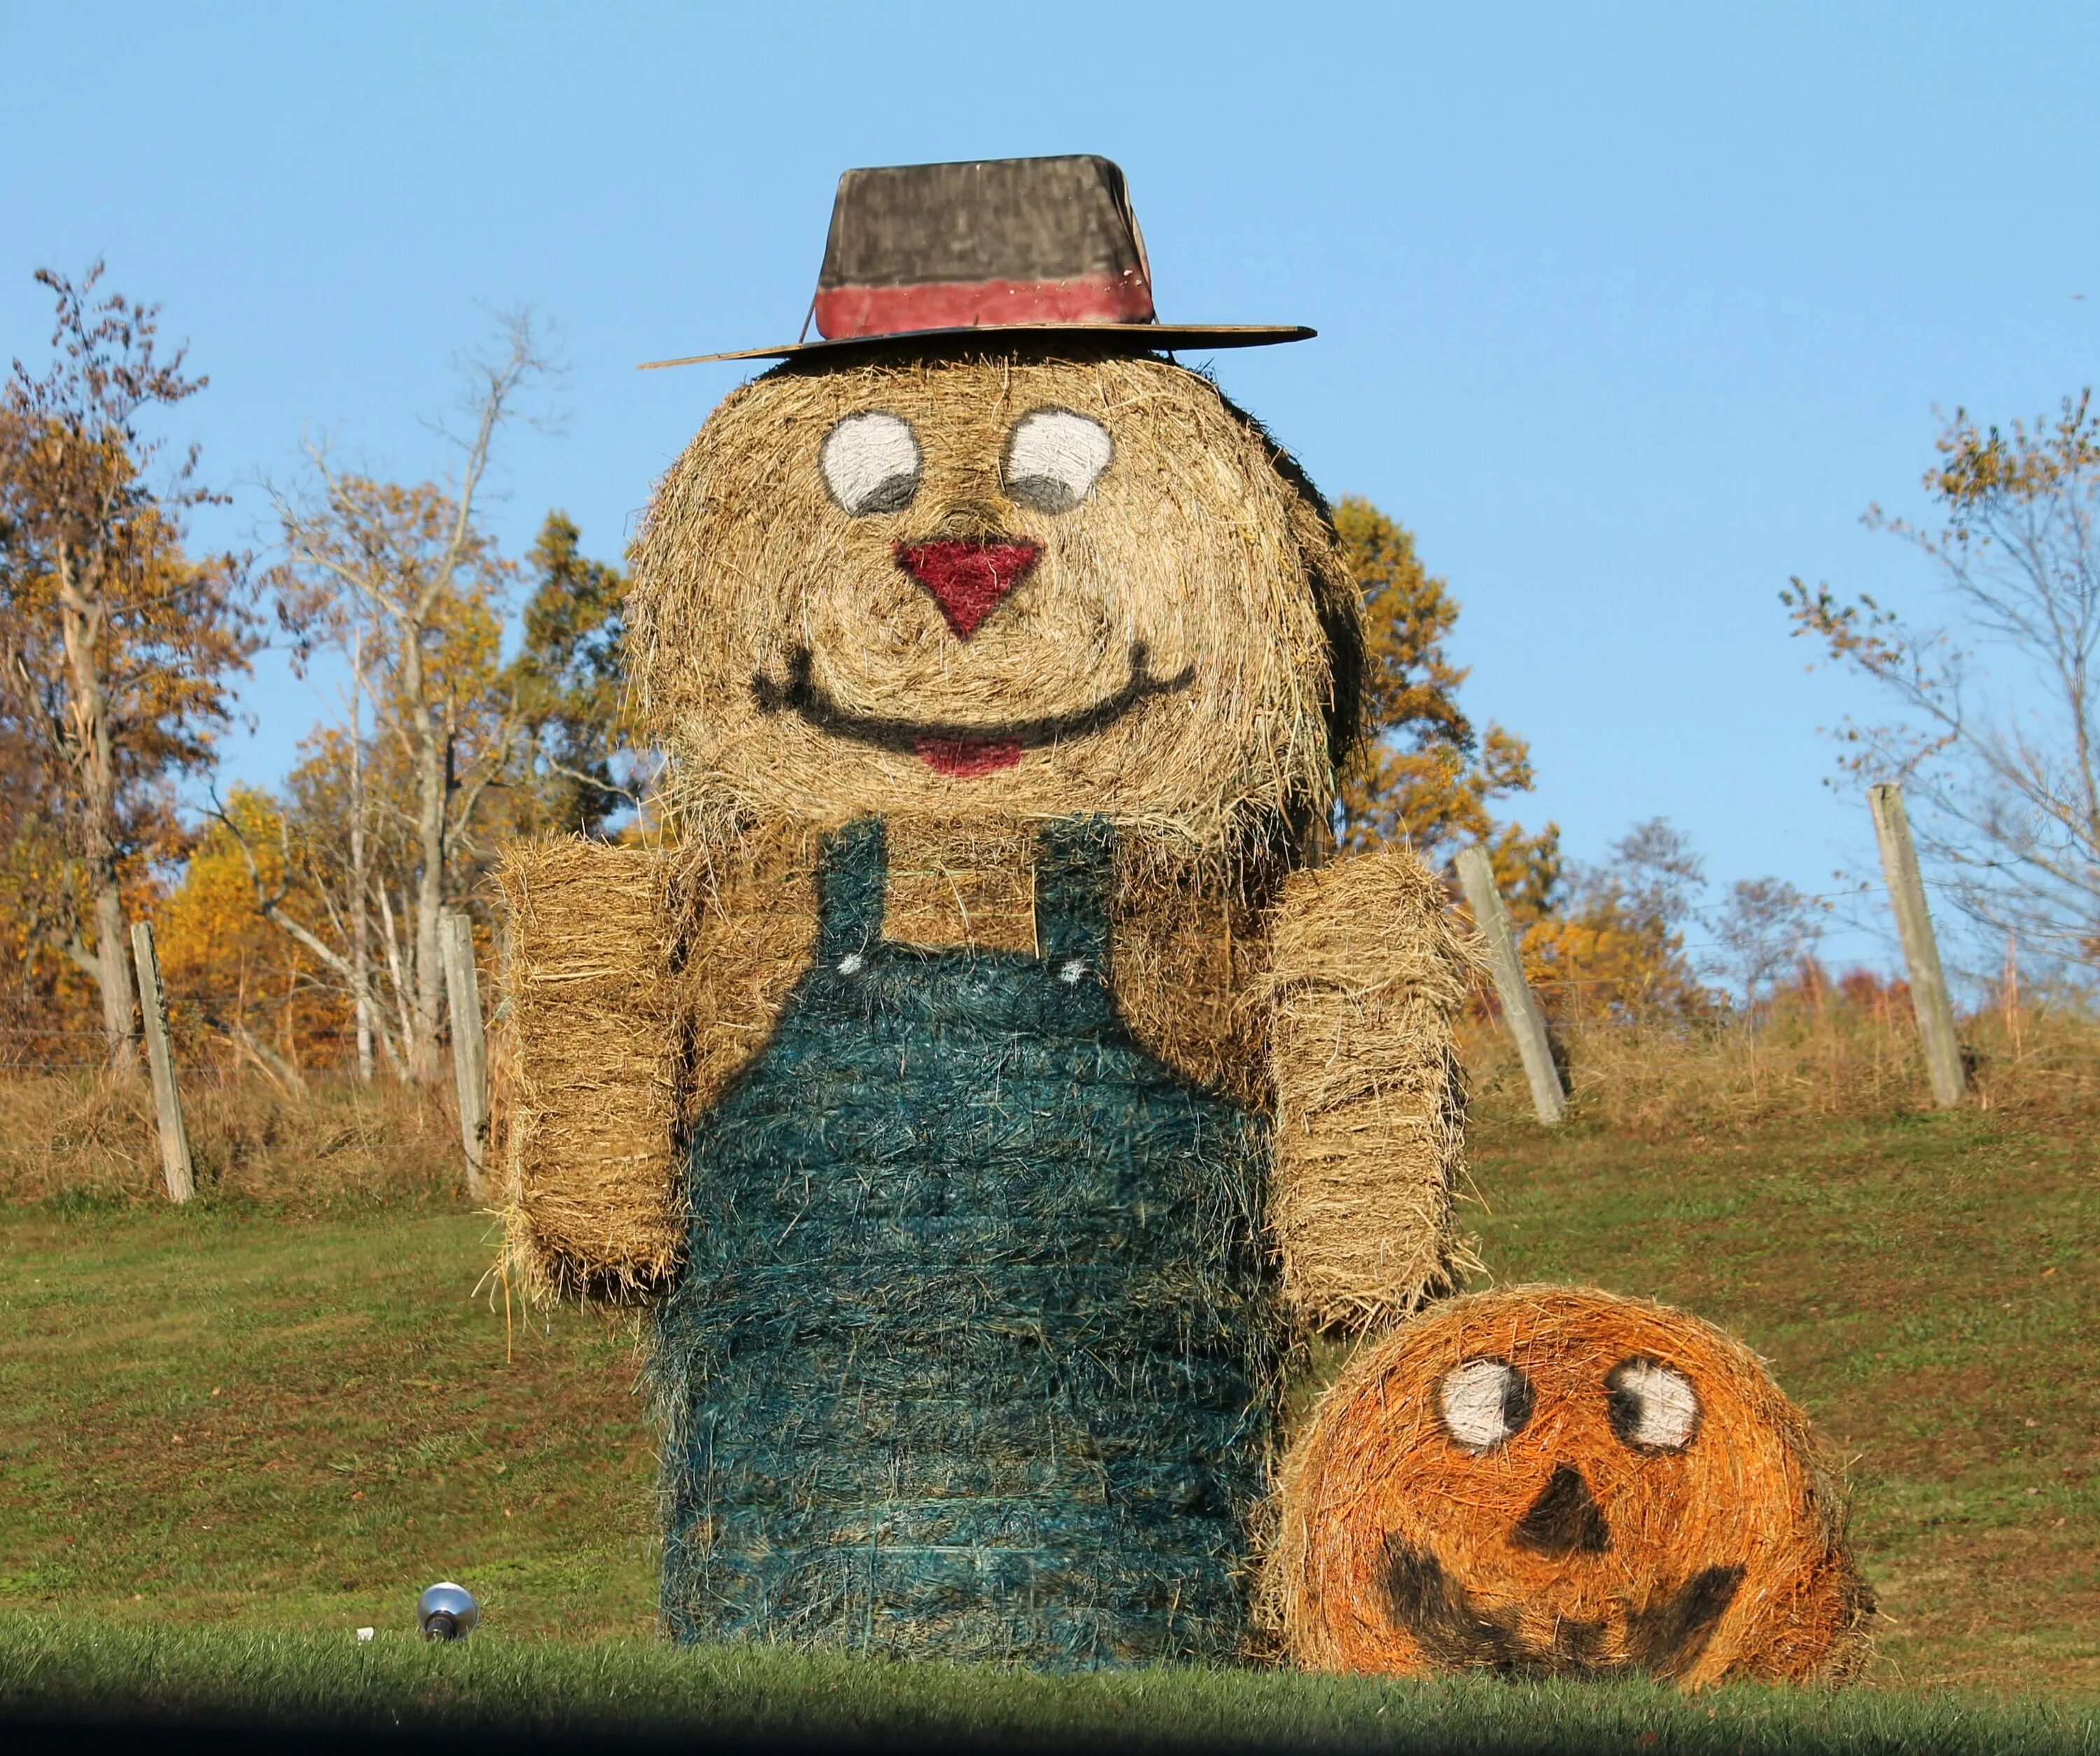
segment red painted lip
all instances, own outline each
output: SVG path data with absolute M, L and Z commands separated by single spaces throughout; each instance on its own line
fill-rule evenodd
M 1026 541 L 953 540 L 897 544 L 893 550 L 897 563 L 932 596 L 956 638 L 966 640 L 1033 567 L 1042 553 L 1039 545 Z
M 941 737 L 922 735 L 914 738 L 914 748 L 921 759 L 937 772 L 950 778 L 971 779 L 1018 765 L 1024 748 L 1018 738 L 983 739 Z

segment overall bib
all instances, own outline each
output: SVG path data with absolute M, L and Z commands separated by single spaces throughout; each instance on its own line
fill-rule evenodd
M 1234 1657 L 1244 1638 L 1246 1517 L 1261 1487 L 1274 1374 L 1274 1316 L 1257 1234 L 1266 1140 L 1260 1118 L 1190 1084 L 1140 1049 L 1118 1017 L 1108 983 L 1112 833 L 1096 819 L 1069 819 L 1043 831 L 1035 880 L 1039 955 L 914 947 L 882 938 L 886 866 L 882 823 L 863 818 L 834 836 L 822 861 L 817 963 L 792 992 L 770 1045 L 699 1127 L 691 1152 L 689 1256 L 655 1332 L 653 1369 L 666 1417 L 664 1617 L 677 1639 L 783 1640 L 864 1652 L 1083 1666 Z

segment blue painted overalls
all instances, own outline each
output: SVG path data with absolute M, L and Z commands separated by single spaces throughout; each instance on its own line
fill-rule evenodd
M 788 1640 L 858 1652 L 1080 1666 L 1233 1657 L 1245 1637 L 1245 1517 L 1260 1487 L 1273 1376 L 1272 1304 L 1257 1239 L 1264 1136 L 1257 1118 L 1176 1075 L 1138 1047 L 1117 1014 L 1107 981 L 1112 836 L 1096 819 L 1067 820 L 1043 830 L 1035 881 L 1039 953 L 913 948 L 881 937 L 886 866 L 882 824 L 865 818 L 835 835 L 822 863 L 817 963 L 792 993 L 771 1043 L 699 1126 L 691 1151 L 690 1256 L 657 1326 L 653 1368 L 666 1413 L 664 1618 L 678 1639 Z

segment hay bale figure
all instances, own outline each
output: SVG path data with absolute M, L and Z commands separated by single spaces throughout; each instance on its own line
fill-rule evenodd
M 1335 764 L 1356 735 L 1359 611 L 1322 503 L 1259 426 L 1158 348 L 1296 337 L 1157 325 L 1118 174 L 1098 159 L 850 172 L 842 183 L 813 342 L 725 400 L 660 485 L 637 551 L 628 663 L 643 722 L 670 757 L 663 850 L 538 844 L 510 855 L 513 1260 L 545 1294 L 655 1296 L 651 1370 L 663 1428 L 665 1624 L 678 1639 L 791 1640 L 862 1652 L 1084 1666 L 1235 1656 L 1246 1636 L 1247 1559 L 1290 1322 L 1384 1325 L 1454 1284 L 1450 1195 L 1461 1167 L 1450 1028 L 1464 971 L 1439 887 L 1403 849 L 1305 870 L 1332 802 Z
M 1872 1603 L 1843 1534 L 1843 1487 L 1798 1411 L 1742 1344 L 1688 1313 L 1593 1291 L 1522 1286 L 1459 1299 L 1361 1350 L 1319 1404 L 1282 1469 L 1278 1538 L 1269 1560 L 1265 1604 L 1291 1656 L 1307 1668 L 1399 1674 L 1478 1669 L 1520 1675 L 1654 1674 L 1693 1688 L 1730 1678 L 1793 1683 L 1844 1680 L 1864 1661 Z

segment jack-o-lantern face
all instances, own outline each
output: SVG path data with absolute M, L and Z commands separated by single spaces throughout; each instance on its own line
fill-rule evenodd
M 1477 1295 L 1421 1319 L 1359 1356 L 1321 1404 L 1286 1466 L 1271 1591 L 1295 1655 L 1313 1667 L 1405 1674 L 1447 1668 L 1586 1675 L 1644 1673 L 1697 1685 L 1727 1676 L 1799 1680 L 1847 1674 L 1861 1656 L 1868 1600 L 1843 1542 L 1842 1493 L 1819 1458 L 1804 1419 L 1746 1348 L 1688 1314 L 1596 1292 L 1547 1288 Z
M 1083 810 L 1209 834 L 1246 806 L 1317 804 L 1329 784 L 1335 642 L 1353 639 L 1353 599 L 1319 514 L 1261 435 L 1198 376 L 1156 360 L 1108 358 L 1088 362 L 965 360 L 770 375 L 735 394 L 712 418 L 662 487 L 638 554 L 630 651 L 646 720 L 673 752 L 684 786 L 760 814 L 827 819 L 869 811 L 1029 816 Z

